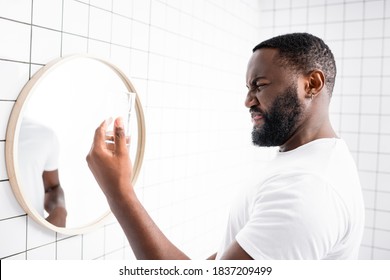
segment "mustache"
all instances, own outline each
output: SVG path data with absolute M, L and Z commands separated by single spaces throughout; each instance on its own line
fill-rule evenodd
M 249 112 L 250 114 L 255 113 L 260 113 L 262 115 L 266 115 L 266 113 L 262 110 L 259 108 L 255 106 L 252 106 L 249 110 Z

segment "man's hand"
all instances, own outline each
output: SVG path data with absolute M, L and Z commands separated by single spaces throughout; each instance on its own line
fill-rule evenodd
M 132 173 L 132 167 L 127 146 L 128 138 L 125 136 L 122 118 L 117 118 L 114 123 L 114 136 L 106 136 L 106 131 L 108 123 L 105 121 L 96 129 L 93 143 L 90 151 L 86 159 L 89 167 L 96 179 L 99 185 L 106 196 L 109 202 L 121 197 L 125 194 L 132 191 L 133 187 L 131 183 Z M 109 143 L 105 142 L 110 139 Z

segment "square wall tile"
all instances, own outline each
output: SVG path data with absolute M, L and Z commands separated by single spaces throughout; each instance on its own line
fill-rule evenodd
M 363 194 L 364 204 L 366 208 L 370 209 L 374 209 L 375 207 L 375 203 L 376 193 L 374 191 L 364 190 L 363 189 Z
M 362 77 L 361 80 L 361 92 L 362 96 L 370 96 L 368 95 L 376 96 L 380 94 L 381 93 L 381 89 L 382 79 L 379 77 Z M 359 85 L 359 83 L 356 84 Z
M 325 22 L 325 17 L 326 11 L 325 6 L 318 6 L 316 7 L 310 7 L 308 11 L 308 24 L 323 23 Z
M 19 204 L 15 197 L 11 187 L 9 181 L 2 181 L 4 182 L 0 182 L 0 220 L 1 220 L 17 216 L 24 215 L 25 213 L 24 211 Z
M 56 260 L 56 245 L 55 243 L 51 243 L 46 245 L 29 250 L 26 253 L 27 257 L 26 255 L 27 260 Z
M 377 80 L 372 80 L 367 78 L 363 78 L 363 82 L 361 77 L 343 77 L 343 79 L 339 82 L 342 84 L 341 89 L 342 87 L 341 93 L 343 96 L 346 95 L 355 96 L 359 95 L 362 89 L 361 90 L 361 85 L 362 81 L 364 86 L 364 81 L 366 81 L 367 87 L 366 87 L 368 90 L 368 84 L 372 87 L 374 83 L 373 82 Z M 377 94 L 377 92 L 376 92 L 372 94 Z
M 363 29 L 364 33 L 364 38 L 379 38 L 383 36 L 383 32 L 385 27 L 385 24 L 383 19 L 379 19 L 381 20 L 371 20 L 363 21 L 364 27 Z
M 56 256 L 58 260 L 81 260 L 82 258 L 82 237 L 83 236 L 80 235 L 71 237 L 61 240 L 57 241 L 57 256 Z
M 382 39 L 384 40 L 383 53 L 384 56 L 390 56 L 390 39 L 388 38 L 386 39 Z
M 348 148 L 353 151 L 357 151 L 359 146 L 359 135 L 356 133 L 342 132 L 340 136 L 341 136 L 342 140 L 343 138 L 347 144 Z
M 365 39 L 363 42 L 363 56 L 366 57 L 377 57 L 382 55 L 383 51 L 383 46 L 382 48 L 383 43 L 383 39 L 382 38 L 380 39 Z
M 115 251 L 124 247 L 127 241 L 125 237 L 124 233 L 119 223 L 115 223 L 110 225 L 106 225 L 104 230 L 105 234 L 105 254 Z
M 383 172 L 390 173 L 390 154 L 380 154 L 379 156 L 378 167 L 378 171 Z M 389 210 L 390 208 L 390 202 L 389 204 Z
M 371 115 L 360 115 L 360 123 L 359 125 L 361 134 L 362 133 L 378 133 L 379 131 L 379 122 L 380 118 L 379 116 Z
M 274 7 L 276 3 L 276 1 L 272 1 L 260 0 L 260 6 L 262 10 L 267 10 L 274 9 Z M 305 6 L 307 2 L 306 2 L 307 0 L 302 0 L 305 2 Z M 294 2 L 296 2 L 295 0 Z M 300 2 L 302 2 L 301 0 Z
M 375 153 L 378 152 L 379 148 L 378 149 L 379 136 L 375 134 L 361 134 L 359 137 L 359 151 L 367 152 L 371 152 Z
M 376 171 L 377 165 L 378 154 L 374 153 L 359 152 L 358 157 L 358 166 L 359 170 L 370 171 Z
M 132 17 L 137 20 L 145 23 L 149 24 L 150 20 L 150 15 L 151 3 L 154 3 L 154 1 L 133 1 L 133 10 Z
M 53 231 L 48 229 L 34 221 L 31 217 L 28 216 L 27 231 L 28 232 L 27 239 L 27 249 L 30 249 L 40 247 L 50 243 L 54 243 L 56 240 L 56 233 Z
M 21 217 L 13 218 L 0 221 L 0 259 L 6 257 L 10 255 L 16 254 L 26 250 L 26 215 Z
M 390 59 L 389 57 L 386 57 L 381 59 L 381 60 L 384 60 L 380 62 L 383 63 L 383 68 L 381 74 L 385 76 L 390 76 Z
M 359 116 L 357 115 L 341 115 L 341 128 L 340 126 L 341 131 L 346 132 L 357 132 L 359 128 Z
M 371 19 L 383 18 L 384 14 L 384 10 L 385 6 L 386 5 L 384 0 L 380 0 L 378 1 L 368 1 L 364 3 L 364 20 Z
M 349 3 L 345 4 L 345 15 L 344 20 L 348 21 L 357 20 L 361 20 L 363 19 L 364 5 L 362 2 L 357 2 L 359 3 Z
M 388 249 L 390 252 L 390 231 L 376 230 L 375 229 L 374 238 L 374 243 L 373 245 L 382 249 Z
M 262 11 L 261 14 L 260 19 L 259 19 L 261 23 L 262 28 L 268 27 L 269 26 L 273 26 L 274 20 L 274 13 L 271 9 L 271 11 Z M 301 19 L 297 17 L 293 18 L 292 16 L 291 24 L 295 24 L 295 19 Z
M 133 1 L 123 0 L 113 0 L 113 4 L 112 2 L 113 8 L 113 12 L 127 17 L 130 18 L 132 17 L 133 5 Z M 146 1 L 142 1 L 140 2 L 144 2 Z
M 132 47 L 141 50 L 147 51 L 149 47 L 149 26 L 143 23 L 138 23 L 140 22 L 133 21 L 131 32 L 132 38 L 135 38 L 132 42 Z
M 104 254 L 104 243 L 105 245 L 104 238 L 104 227 L 97 230 L 83 235 L 83 259 L 85 260 L 89 260 L 96 259 L 103 256 Z
M 326 32 L 325 37 L 327 42 L 331 42 L 331 40 L 341 40 L 343 37 L 344 36 L 343 31 L 344 30 L 343 25 L 343 24 L 338 22 L 336 23 L 331 23 L 327 24 L 326 28 Z M 336 57 L 337 57 L 335 53 L 333 51 L 331 44 L 328 44 L 335 56 Z
M 110 11 L 112 10 L 112 4 L 113 0 L 90 0 L 90 5 L 98 7 L 102 9 L 104 9 Z
M 378 76 L 382 75 L 382 63 L 383 63 L 381 58 L 368 58 L 364 57 L 362 61 L 362 75 L 365 76 Z
M 5 143 L 6 142 L 2 141 L 0 143 L 0 180 L 7 180 L 8 178 L 8 176 L 6 168 L 5 151 Z
M 367 246 L 364 246 L 364 245 L 360 247 L 358 258 L 360 260 L 370 260 L 371 258 L 372 252 L 372 248 Z
M 389 146 L 390 140 L 390 135 L 381 135 L 379 141 L 379 152 L 382 153 L 386 153 L 390 154 L 390 144 Z
M 132 36 L 132 26 L 133 22 L 128 18 L 119 15 L 113 14 L 112 17 L 112 36 L 111 41 L 112 43 L 121 45 L 126 47 L 130 47 L 132 42 L 132 38 L 136 39 L 137 41 L 137 37 Z M 109 22 L 105 22 L 106 26 Z
M 366 207 L 365 214 L 365 227 L 372 228 L 374 227 L 374 224 L 375 210 L 371 209 L 367 209 Z M 366 229 L 364 230 L 368 230 L 370 229 Z
M 343 57 L 346 58 L 359 58 L 361 57 L 363 52 L 362 49 L 363 45 L 363 41 L 359 39 L 354 39 L 356 40 L 348 40 L 344 41 L 344 53 Z
M 165 4 L 155 0 L 153 0 L 152 2 L 151 0 L 150 24 L 153 26 L 158 27 L 162 29 L 166 29 L 166 6 Z M 134 11 L 133 15 L 136 15 L 136 11 Z M 137 1 L 133 2 L 136 3 Z
M 390 211 L 390 202 L 389 204 L 390 198 L 390 193 L 382 192 L 377 192 L 376 195 L 376 209 L 386 211 Z M 389 245 L 390 247 L 390 242 Z
M 59 32 L 37 27 L 33 27 L 32 36 L 32 46 L 31 59 L 33 63 L 41 64 L 45 64 L 54 59 L 59 58 L 61 51 L 61 33 Z
M 62 6 L 63 0 L 33 0 L 33 24 L 36 25 L 57 30 L 61 30 L 62 24 L 62 12 L 63 4 Z
M 377 187 L 379 191 L 390 192 L 390 173 L 378 173 L 377 186 Z
M 88 23 L 89 16 L 89 6 L 84 3 L 72 0 L 64 0 L 63 21 L 63 31 L 73 34 L 84 36 L 88 36 L 89 22 Z
M 360 107 L 360 97 L 358 96 L 343 96 L 342 98 L 341 105 L 342 103 L 341 113 L 344 114 L 355 114 L 359 113 Z
M 19 254 L 13 255 L 9 257 L 3 258 L 6 260 L 25 260 L 27 259 L 26 254 L 26 252 L 24 252 Z
M 377 178 L 376 180 L 377 175 L 376 172 L 364 171 L 359 171 L 360 182 L 361 184 L 362 189 L 371 190 L 375 190 L 376 188 L 376 184 Z
M 30 57 L 30 38 L 31 28 L 29 25 L 11 21 L 0 18 L 0 46 L 1 44 L 0 53 L 0 59 L 16 60 L 17 61 L 28 62 Z
M 380 260 L 390 260 L 390 250 L 389 250 L 374 248 L 373 251 L 373 259 Z
M 115 45 L 111 45 L 111 49 L 110 58 L 111 62 L 122 71 L 126 76 L 130 76 L 130 69 L 131 53 L 131 49 L 127 47 L 124 47 Z
M 32 0 L 22 0 L 14 1 L 4 0 L 0 0 L 0 17 L 2 17 L 10 19 L 27 23 L 31 23 L 31 14 Z
M 89 37 L 95 39 L 100 40 L 106 42 L 110 42 L 111 38 L 112 24 L 112 18 L 113 14 L 110 12 L 96 8 L 92 7 L 90 7 L 89 26 Z
M 277 26 L 286 26 L 290 24 L 290 11 L 288 10 L 278 10 L 273 14 L 275 14 L 275 18 L 274 25 Z
M 384 230 L 390 231 L 390 212 L 382 211 L 376 211 L 375 224 L 375 228 L 379 229 Z
M 26 83 L 29 79 L 29 65 L 25 63 L 21 63 L 5 61 L 0 61 L 0 73 L 2 73 L 0 77 L 0 99 L 7 100 L 16 100 L 21 90 Z
M 327 22 L 339 22 L 343 21 L 344 17 L 344 5 L 342 4 L 338 4 L 336 5 L 327 5 L 325 6 L 326 10 L 326 16 Z
M 344 76 L 360 76 L 361 74 L 361 72 L 362 62 L 360 58 L 349 58 L 343 60 L 343 67 L 341 73 Z M 350 50 L 347 49 L 344 49 L 344 53 L 346 53 Z
M 274 4 L 273 8 L 277 10 L 280 9 L 286 9 L 290 7 L 290 1 L 279 0 L 275 0 L 274 3 Z
M 87 53 L 88 41 L 86 38 L 77 35 L 73 35 L 64 33 L 62 38 L 62 45 L 61 56 L 63 56 L 80 53 Z
M 344 35 L 345 33 L 344 39 L 359 39 L 363 37 L 363 22 L 361 21 L 351 21 L 349 22 L 345 22 L 344 27 L 345 28 Z
M 13 108 L 15 102 L 11 101 L 0 101 L 0 140 L 5 140 L 6 138 L 6 132 L 8 124 L 9 117 Z

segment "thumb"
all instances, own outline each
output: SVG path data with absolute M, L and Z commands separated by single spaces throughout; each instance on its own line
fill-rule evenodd
M 124 129 L 123 121 L 124 120 L 120 117 L 116 119 L 114 123 L 115 141 L 115 153 L 118 154 L 123 154 L 128 152 L 126 144 L 126 137 Z

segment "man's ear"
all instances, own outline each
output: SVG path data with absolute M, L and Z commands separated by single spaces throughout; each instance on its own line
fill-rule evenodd
M 311 97 L 311 98 L 317 96 L 322 90 L 324 86 L 325 82 L 325 78 L 324 73 L 320 70 L 313 70 L 308 74 L 307 79 L 306 88 L 305 88 L 307 95 Z

